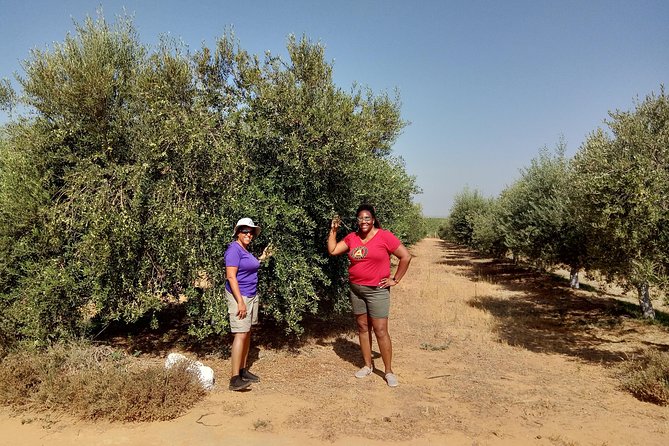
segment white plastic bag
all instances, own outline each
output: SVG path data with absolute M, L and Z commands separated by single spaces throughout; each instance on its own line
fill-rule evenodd
M 193 361 L 179 353 L 170 353 L 167 357 L 165 363 L 165 368 L 169 369 L 179 362 L 184 361 L 188 363 L 186 370 L 198 377 L 200 383 L 205 390 L 211 390 L 214 386 L 215 382 L 214 373 L 212 369 L 198 361 Z

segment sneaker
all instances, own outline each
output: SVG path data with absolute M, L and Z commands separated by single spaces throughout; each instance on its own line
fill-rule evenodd
M 399 383 L 397 378 L 395 374 L 393 373 L 386 373 L 385 375 L 385 379 L 389 387 L 397 387 Z
M 256 383 L 260 382 L 260 377 L 250 372 L 248 369 L 244 368 L 240 369 L 240 374 L 239 376 L 245 381 Z
M 373 371 L 373 364 L 371 367 L 365 366 L 363 367 L 355 373 L 355 377 L 358 378 L 363 378 L 370 375 Z
M 239 391 L 247 388 L 251 385 L 251 381 L 244 381 L 238 374 L 230 379 L 229 389 L 235 391 Z

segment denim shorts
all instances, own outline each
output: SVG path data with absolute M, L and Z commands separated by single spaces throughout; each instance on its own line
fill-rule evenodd
M 390 302 L 390 289 L 373 286 L 357 285 L 350 282 L 350 298 L 353 311 L 355 315 L 366 314 L 373 318 L 388 318 Z

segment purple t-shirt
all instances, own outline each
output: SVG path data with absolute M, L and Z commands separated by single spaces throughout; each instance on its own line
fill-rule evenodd
M 237 275 L 237 279 L 240 291 L 243 296 L 251 297 L 256 295 L 257 289 L 258 277 L 257 273 L 261 263 L 252 254 L 247 251 L 238 243 L 235 241 L 230 243 L 225 253 L 225 266 L 238 267 Z M 232 293 L 229 282 L 226 280 L 226 289 Z

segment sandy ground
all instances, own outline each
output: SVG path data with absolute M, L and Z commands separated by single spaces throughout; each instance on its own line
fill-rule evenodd
M 0 410 L 0 445 L 226 445 L 513 445 L 669 445 L 669 408 L 641 402 L 620 388 L 620 362 L 650 347 L 669 351 L 669 331 L 664 327 L 638 322 L 619 310 L 624 299 L 592 288 L 572 293 L 565 283 L 476 256 L 436 239 L 425 239 L 411 249 L 415 257 L 406 278 L 393 291 L 389 326 L 394 345 L 394 369 L 400 380 L 399 388 L 388 388 L 380 372 L 362 380 L 352 375 L 361 366 L 356 335 L 352 330 L 324 338 L 309 340 L 296 350 L 255 348 L 252 370 L 264 379 L 247 392 L 228 392 L 229 361 L 215 356 L 201 359 L 215 369 L 220 385 L 184 416 L 169 422 L 122 424 L 81 422 L 59 414 L 14 414 Z M 381 359 L 376 355 L 376 363 L 382 369 Z

